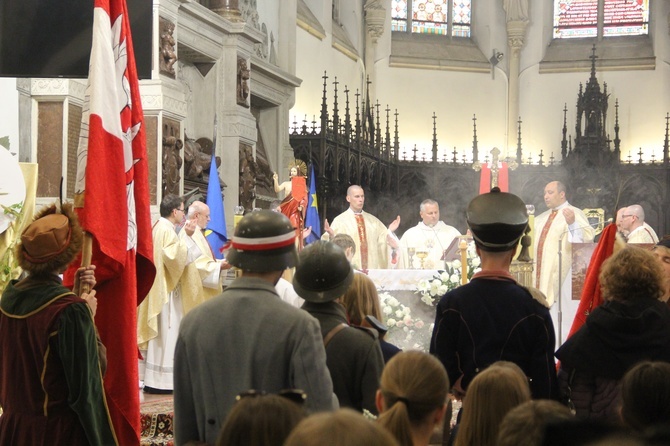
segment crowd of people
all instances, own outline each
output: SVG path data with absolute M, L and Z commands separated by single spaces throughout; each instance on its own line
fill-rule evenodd
M 444 294 L 437 305 L 429 352 L 403 351 L 384 339 L 387 329 L 374 282 L 364 273 L 369 268 L 435 266 L 460 232 L 440 221 L 438 202 L 424 199 L 419 208 L 421 222 L 398 239 L 394 233 L 400 222 L 399 217 L 387 226 L 363 211 L 364 190 L 352 185 L 346 194 L 350 209 L 325 225 L 324 238 L 302 248 L 302 221 L 271 210 L 256 210 L 244 216 L 237 224 L 223 261 L 215 258 L 202 232 L 210 218 L 207 205 L 197 200 L 186 207 L 182 197 L 164 196 L 153 232 L 156 281 L 138 310 L 138 339 L 145 393 L 174 393 L 174 437 L 177 445 L 387 445 L 422 446 L 441 443 L 459 446 L 594 444 L 668 445 L 670 429 L 670 239 L 658 239 L 639 204 L 620 209 L 615 222 L 602 233 L 599 243 L 610 248 L 597 250 L 591 268 L 599 300 L 590 299 L 582 321 L 558 348 L 550 308 L 562 292 L 555 250 L 569 252 L 572 243 L 593 240 L 595 230 L 582 211 L 568 204 L 565 185 L 555 180 L 544 187 L 546 210 L 535 221 L 535 286 L 521 285 L 509 271 L 529 222 L 526 206 L 518 196 L 495 189 L 472 199 L 466 210 L 466 221 L 482 266 L 469 282 Z M 40 212 L 22 235 L 15 252 L 26 274 L 6 287 L 0 307 L 0 444 L 118 444 L 104 399 L 105 350 L 95 332 L 95 267 L 79 268 L 73 290 L 64 287 L 59 275 L 75 258 L 81 246 L 81 229 L 70 204 Z M 235 280 L 222 288 L 223 271 L 236 267 Z M 408 254 L 413 250 L 425 249 L 421 266 Z M 452 405 L 461 408 L 453 418 Z

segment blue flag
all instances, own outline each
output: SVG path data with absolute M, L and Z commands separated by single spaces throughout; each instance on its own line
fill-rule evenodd
M 318 212 L 318 204 L 316 190 L 316 184 L 313 165 L 310 165 L 310 183 L 307 209 L 304 227 L 312 227 L 311 234 L 305 240 L 305 244 L 311 243 L 320 239 L 321 235 L 321 231 L 320 220 Z
M 210 215 L 211 219 L 204 232 L 206 238 L 214 254 L 217 259 L 223 259 L 223 254 L 222 249 L 227 241 L 227 236 L 226 223 L 221 190 L 218 172 L 216 167 L 215 150 L 215 143 L 212 149 L 212 155 L 206 203 L 210 209 Z

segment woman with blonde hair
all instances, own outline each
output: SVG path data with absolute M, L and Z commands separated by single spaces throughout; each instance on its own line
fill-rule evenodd
M 475 376 L 468 387 L 466 395 L 463 400 L 462 415 L 455 440 L 455 446 L 495 446 L 502 421 L 505 416 L 509 411 L 523 403 L 532 399 L 527 377 L 516 364 L 506 361 L 497 361 L 483 371 Z
M 401 351 L 398 347 L 384 340 L 387 328 L 383 323 L 383 317 L 380 305 L 379 296 L 374 283 L 366 274 L 358 273 L 354 275 L 352 284 L 347 290 L 342 299 L 343 304 L 351 325 L 376 329 L 379 335 L 379 341 L 385 364 L 395 355 Z M 377 320 L 373 320 L 374 324 L 371 324 L 366 316 L 371 316 Z
M 384 368 L 376 398 L 377 407 L 380 413 L 378 422 L 393 434 L 401 446 L 427 446 L 435 427 L 441 424 L 447 408 L 447 395 L 449 388 L 448 376 L 442 364 L 434 356 L 418 351 L 406 351 L 394 356 Z

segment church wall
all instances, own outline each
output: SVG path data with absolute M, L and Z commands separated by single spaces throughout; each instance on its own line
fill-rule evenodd
M 473 114 L 477 119 L 477 135 L 480 153 L 487 152 L 495 146 L 503 148 L 505 139 L 505 98 L 504 79 L 499 75 L 493 80 L 489 74 L 436 71 L 378 66 L 377 71 L 378 86 L 377 93 L 380 102 L 398 110 L 401 153 L 404 149 L 411 150 L 416 143 L 418 148 L 429 150 L 432 145 L 433 123 L 431 118 L 434 111 L 437 117 L 437 136 L 440 159 L 445 148 L 450 151 L 449 160 L 455 145 L 460 156 L 466 150 L 470 159 L 473 136 Z
M 302 79 L 302 84 L 296 91 L 296 101 L 289 114 L 291 123 L 295 117 L 300 125 L 306 113 L 311 127 L 311 121 L 315 115 L 318 122 L 320 109 L 323 92 L 323 76 L 325 71 L 328 76 L 327 94 L 330 102 L 333 96 L 333 82 L 336 76 L 338 83 L 338 104 L 343 118 L 344 114 L 345 101 L 344 88 L 348 85 L 351 114 L 355 113 L 355 95 L 357 87 L 361 91 L 364 87 L 365 71 L 361 60 L 355 61 L 332 47 L 330 34 L 322 41 L 302 29 L 298 29 L 296 47 L 297 58 L 296 63 L 296 75 Z M 332 114 L 331 108 L 328 114 Z
M 390 11 L 387 4 L 386 27 L 376 46 L 373 66 L 358 69 L 355 73 L 367 74 L 377 80 L 373 91 L 384 109 L 387 102 L 392 110 L 398 109 L 401 147 L 411 148 L 415 144 L 430 148 L 432 136 L 432 111 L 437 115 L 438 143 L 440 149 L 457 147 L 459 152 L 472 150 L 472 116 L 477 115 L 477 134 L 480 154 L 497 145 L 505 154 L 507 127 L 507 95 L 510 58 L 504 12 L 501 0 L 477 0 L 473 12 L 473 40 L 488 59 L 494 49 L 505 53 L 503 60 L 489 74 L 436 69 L 420 69 L 391 67 L 389 63 L 391 52 Z M 530 19 L 520 57 L 519 92 L 519 112 L 522 122 L 522 145 L 525 159 L 532 154 L 535 163 L 541 150 L 546 164 L 552 152 L 559 159 L 564 104 L 568 107 L 567 118 L 568 135 L 574 135 L 577 96 L 580 82 L 585 84 L 590 76 L 588 71 L 540 74 L 540 66 L 552 37 L 552 2 L 531 2 L 529 9 Z M 607 81 L 610 98 L 607 127 L 608 133 L 614 139 L 615 99 L 619 100 L 619 119 L 622 156 L 631 148 L 649 148 L 648 158 L 654 146 L 658 157 L 663 143 L 665 125 L 664 116 L 670 109 L 670 78 L 669 74 L 670 44 L 668 21 L 670 2 L 652 1 L 650 32 L 656 59 L 654 70 L 598 70 L 597 77 L 601 85 Z M 322 23 L 328 36 L 322 41 L 298 28 L 296 76 L 303 78 L 303 83 L 296 93 L 296 104 L 291 111 L 291 121 L 295 115 L 301 120 L 306 113 L 311 121 L 313 115 L 318 117 L 320 109 L 323 71 L 328 70 L 329 113 L 332 113 L 332 76 L 337 73 L 341 88 L 352 65 L 330 46 L 329 23 Z M 589 55 L 579 50 L 573 56 L 575 60 L 585 60 Z M 324 6 L 320 12 L 312 10 L 316 16 L 329 14 L 330 10 Z M 310 8 L 323 2 L 306 1 Z M 339 102 L 342 110 L 343 97 L 340 93 Z M 519 117 L 509 117 L 515 123 Z
M 257 4 L 257 10 L 259 17 L 259 23 L 264 24 L 267 28 L 268 40 L 271 33 L 274 36 L 276 45 L 277 40 L 283 38 L 279 31 L 280 7 L 283 6 L 284 2 L 274 1 L 259 1 Z
M 359 49 L 359 55 L 362 55 L 365 47 L 365 33 L 363 7 L 364 1 L 358 0 L 348 0 L 346 1 L 340 1 L 339 22 L 346 32 L 354 48 Z
M 211 69 L 205 77 L 190 63 L 179 64 L 179 81 L 186 90 L 187 114 L 183 124 L 184 133 L 191 139 L 197 139 L 201 137 L 206 137 L 212 140 L 214 123 L 212 118 L 215 114 L 215 107 L 217 99 L 216 74 L 216 69 Z

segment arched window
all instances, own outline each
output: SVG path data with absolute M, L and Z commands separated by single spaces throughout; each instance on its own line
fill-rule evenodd
M 392 0 L 392 31 L 442 35 L 453 37 L 470 37 L 472 0 Z
M 576 38 L 622 36 L 644 35 L 648 34 L 649 14 L 649 0 L 554 0 L 554 38 Z

